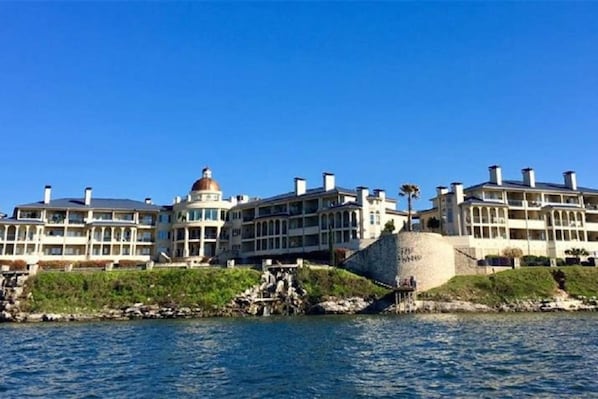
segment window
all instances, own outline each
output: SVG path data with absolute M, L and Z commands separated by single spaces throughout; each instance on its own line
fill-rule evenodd
M 159 222 L 167 224 L 167 223 L 171 223 L 171 215 L 169 214 L 160 214 L 159 217 Z
M 37 211 L 27 211 L 21 210 L 20 213 L 20 218 L 23 219 L 38 219 L 41 217 L 39 212 Z
M 154 223 L 154 217 L 151 215 L 142 215 L 141 220 L 141 224 L 146 225 L 153 225 Z
M 218 217 L 219 217 L 219 213 L 218 209 L 206 209 L 204 210 L 205 214 L 205 220 L 209 220 L 212 221 L 219 220 Z
M 169 231 L 165 230 L 161 230 L 159 231 L 158 232 L 158 240 L 168 240 L 170 237 Z
M 202 210 L 190 210 L 188 213 L 187 217 L 189 221 L 199 221 L 203 220 L 202 215 Z

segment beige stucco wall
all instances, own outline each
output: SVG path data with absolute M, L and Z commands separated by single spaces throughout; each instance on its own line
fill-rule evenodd
M 363 250 L 355 253 L 345 262 L 345 268 L 389 285 L 396 286 L 397 282 L 412 276 L 416 277 L 418 290 L 426 290 L 443 284 L 455 275 L 455 259 L 453 246 L 438 234 L 432 233 L 410 232 L 404 232 L 397 234 L 383 236 Z

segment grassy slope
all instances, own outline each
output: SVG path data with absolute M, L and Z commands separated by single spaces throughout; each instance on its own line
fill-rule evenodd
M 237 294 L 258 283 L 260 274 L 256 270 L 240 269 L 210 269 L 184 270 L 125 271 L 80 273 L 47 272 L 39 274 L 28 282 L 27 290 L 32 293 L 32 298 L 25 303 L 24 309 L 32 311 L 57 312 L 95 312 L 105 307 L 118 308 L 136 303 L 166 305 L 174 303 L 180 306 L 198 306 L 204 309 L 225 305 Z
M 375 297 L 378 298 L 383 296 L 388 293 L 388 290 L 375 285 L 368 280 L 342 269 L 331 268 L 329 269 L 312 269 L 304 268 L 299 270 L 298 279 L 299 283 L 304 287 L 307 292 L 309 302 L 314 303 L 320 302 L 324 298 L 328 296 L 333 296 L 339 298 L 346 298 L 354 296 L 359 296 L 369 298 Z
M 491 306 L 523 299 L 540 299 L 552 297 L 556 292 L 558 286 L 551 274 L 557 268 L 539 267 L 532 267 L 513 270 L 509 270 L 491 275 L 457 276 L 442 286 L 428 291 L 419 296 L 423 299 L 442 300 L 463 300 L 486 304 Z M 566 277 L 566 289 L 569 294 L 575 296 L 598 296 L 598 269 L 583 267 L 562 267 Z

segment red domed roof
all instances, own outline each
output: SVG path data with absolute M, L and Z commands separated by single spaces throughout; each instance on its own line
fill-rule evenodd
M 211 170 L 207 167 L 203 169 L 201 178 L 194 182 L 192 186 L 191 191 L 220 191 L 220 187 L 218 183 L 211 177 Z

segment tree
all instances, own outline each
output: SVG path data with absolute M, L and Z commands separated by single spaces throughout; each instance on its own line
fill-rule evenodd
M 503 249 L 503 256 L 514 259 L 519 258 L 523 256 L 523 252 L 520 248 L 512 247 L 508 247 Z
M 589 252 L 583 248 L 571 248 L 564 251 L 566 255 L 569 255 L 575 258 L 577 264 L 580 264 L 580 257 L 589 255 Z
M 394 220 L 392 219 L 385 223 L 384 227 L 381 233 L 384 234 L 393 234 L 393 233 L 395 229 Z
M 419 198 L 420 192 L 420 188 L 416 184 L 403 184 L 400 188 L 399 195 L 407 198 L 408 212 L 408 218 L 407 225 L 408 231 L 412 231 L 412 200 Z
M 427 228 L 431 230 L 435 230 L 440 228 L 440 220 L 435 217 L 431 217 L 433 218 L 428 219 L 426 225 Z

